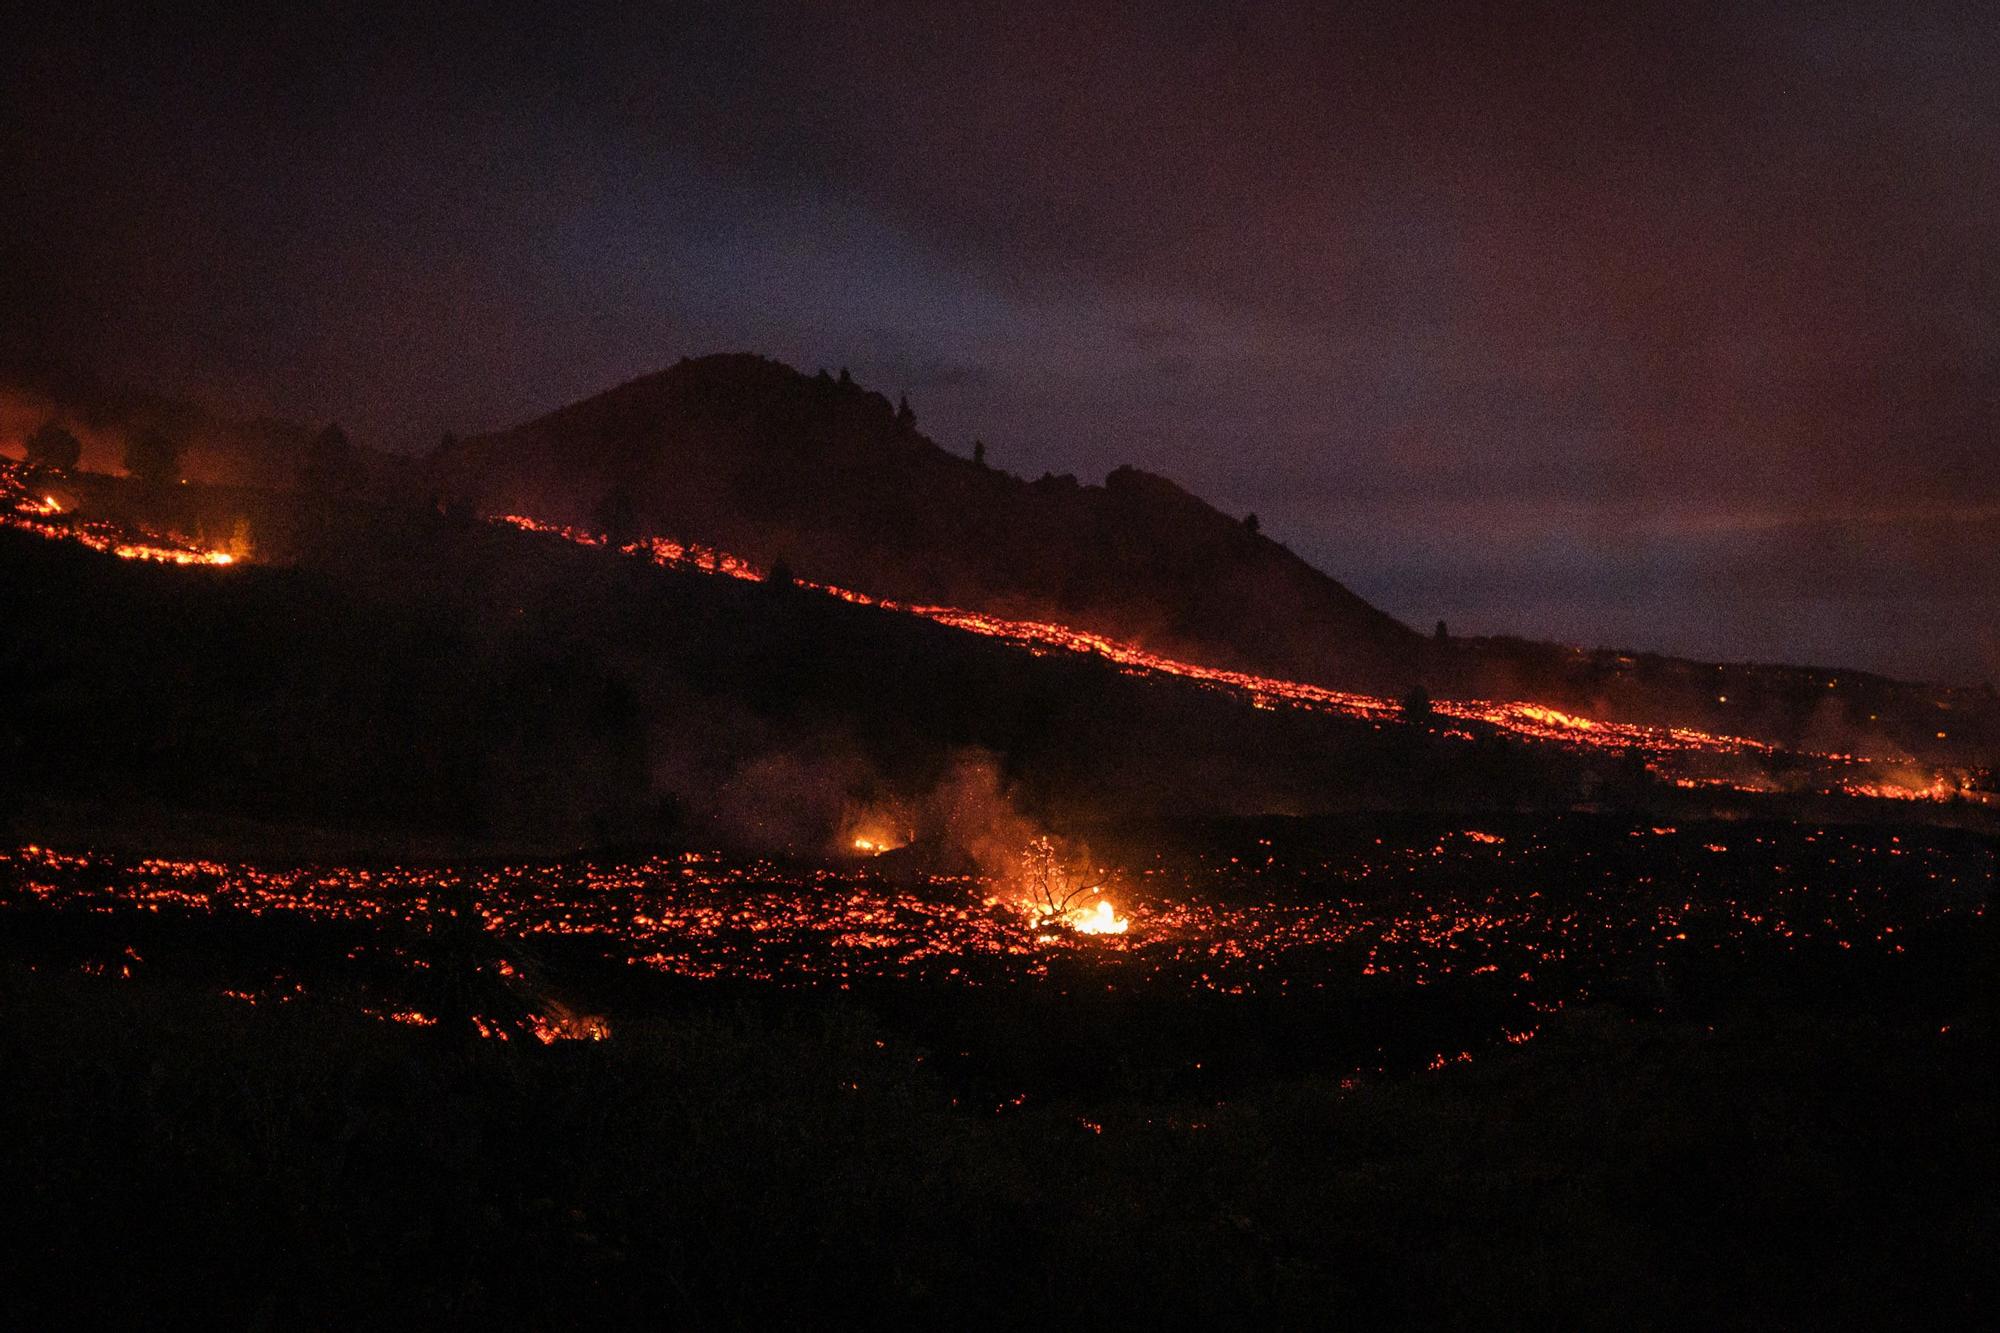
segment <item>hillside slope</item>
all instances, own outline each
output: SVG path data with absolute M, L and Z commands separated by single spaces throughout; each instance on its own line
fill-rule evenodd
M 1093 656 L 1032 654 L 925 620 L 781 586 L 674 570 L 531 534 L 408 508 L 344 505 L 320 516 L 332 529 L 290 565 L 183 566 L 114 559 L 79 545 L 0 529 L 0 663 L 12 691 L 0 728 L 0 829 L 25 842 L 83 828 L 90 840 L 252 824 L 297 837 L 488 840 L 512 847 L 723 842 L 812 851 L 824 847 L 852 809 L 919 809 L 941 792 L 998 793 L 1045 821 L 1366 809 L 1473 809 L 1567 803 L 1620 778 L 1617 756 L 1572 754 L 1553 747 L 1452 741 L 1433 729 L 1254 707 L 1172 678 L 1136 678 Z M 255 492 L 231 492 L 216 502 L 250 506 L 253 527 L 277 532 L 286 516 L 258 509 Z M 988 780 L 974 790 L 954 775 L 969 764 Z
M 721 547 L 765 564 L 783 559 L 802 576 L 901 600 L 939 602 L 1015 616 L 1051 618 L 1213 665 L 1254 668 L 1338 685 L 1394 687 L 1415 678 L 1422 641 L 1416 635 L 1295 555 L 1161 477 L 1120 467 L 1100 487 L 1057 476 L 1030 482 L 943 451 L 879 395 L 828 375 L 808 376 L 762 356 L 720 355 L 689 360 L 503 433 L 465 440 L 433 461 L 438 489 L 487 513 L 517 512 L 552 521 L 661 533 Z

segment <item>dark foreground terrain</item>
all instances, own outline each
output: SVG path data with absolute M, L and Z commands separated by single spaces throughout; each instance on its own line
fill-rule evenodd
M 12 850 L 0 867 L 0 1183 L 16 1233 L 0 1259 L 0 1319 L 20 1327 L 87 1319 L 280 1327 L 417 1323 L 795 1325 L 883 1317 L 941 1323 L 1292 1324 L 1358 1321 L 1629 1327 L 1969 1324 L 1993 1294 L 1997 1110 L 1991 842 L 1942 830 L 1728 823 L 1662 828 L 1565 819 L 1277 821 L 1099 832 L 1129 933 L 1097 938 L 1021 928 L 992 881 L 874 863 L 808 865 L 679 858 L 601 864 L 279 867 Z

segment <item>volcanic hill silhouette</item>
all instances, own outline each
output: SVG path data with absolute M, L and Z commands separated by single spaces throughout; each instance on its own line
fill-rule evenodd
M 1201 662 L 1356 687 L 1394 687 L 1412 679 L 1423 647 L 1419 636 L 1286 549 L 1160 476 L 1121 466 L 1097 486 L 1054 475 L 1031 482 L 944 451 L 882 395 L 824 373 L 812 377 L 761 355 L 725 354 L 691 359 L 510 430 L 449 445 L 432 461 L 440 494 L 482 510 L 713 545 L 767 566 L 782 559 L 798 576 L 900 600 L 946 604 L 1008 616 L 1054 620 Z

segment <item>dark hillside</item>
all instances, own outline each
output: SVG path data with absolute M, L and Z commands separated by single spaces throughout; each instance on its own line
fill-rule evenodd
M 437 460 L 439 485 L 487 512 L 518 512 L 561 522 L 656 532 L 730 549 L 763 564 L 782 557 L 803 576 L 901 600 L 935 602 L 1069 623 L 1199 661 L 1341 684 L 1393 687 L 1411 679 L 1420 645 L 1417 636 L 1284 548 L 1161 477 L 1121 467 L 1097 487 L 1064 475 L 1031 482 L 942 451 L 878 394 L 823 374 L 814 378 L 757 355 L 722 355 L 690 360 L 500 435 L 469 439 Z
M 146 566 L 19 534 L 0 532 L 0 654 L 11 701 L 0 744 L 5 794 L 45 811 L 103 808 L 122 826 L 137 818 L 249 820 L 293 828 L 566 845 L 718 839 L 811 850 L 824 845 L 854 803 L 919 801 L 970 755 L 1025 807 L 1057 821 L 1132 815 L 1569 802 L 1584 783 L 1585 760 L 1536 747 L 1448 742 L 1428 729 L 1253 708 L 1176 681 L 1134 679 L 1093 658 L 1042 658 L 919 619 L 772 585 L 679 572 L 542 537 L 417 511 L 351 506 L 323 513 L 296 566 L 213 569 Z M 280 534 L 287 501 L 248 520 L 259 534 Z

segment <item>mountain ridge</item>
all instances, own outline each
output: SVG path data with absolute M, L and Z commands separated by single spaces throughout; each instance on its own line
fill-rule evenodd
M 490 513 L 515 512 L 548 521 L 661 532 L 730 550 L 764 565 L 782 561 L 800 575 L 900 600 L 940 602 L 1003 615 L 1055 620 L 1212 665 L 1285 673 L 1337 686 L 1402 687 L 1421 673 L 1422 638 L 1283 546 L 1163 477 L 1125 465 L 1094 486 L 1054 474 L 1031 481 L 950 453 L 917 430 L 913 415 L 844 377 L 808 374 L 747 352 L 689 359 L 513 428 L 456 442 L 432 461 L 440 494 Z
M 1419 637 L 1298 557 L 1164 477 L 1122 466 L 1096 486 L 1049 474 L 1031 482 L 939 448 L 884 396 L 823 372 L 813 377 L 756 354 L 727 354 L 684 361 L 509 428 L 442 444 L 426 460 L 359 447 L 367 495 L 380 504 L 523 514 L 568 525 L 690 542 L 876 596 L 1063 624 L 1199 665 L 1386 695 L 1420 685 L 1439 699 L 1524 699 L 1602 720 L 1756 737 L 1784 747 L 1991 768 L 2000 738 L 2000 699 L 1990 687 L 1948 687 L 1823 666 L 1729 663 L 1503 637 Z M 13 454 L 44 420 L 62 420 L 85 439 L 85 468 L 115 469 L 123 437 L 155 427 L 182 439 L 189 479 L 290 491 L 305 485 L 310 426 L 277 420 L 237 421 L 192 403 L 87 384 L 0 384 L 0 448 Z M 293 524 L 251 524 L 258 552 L 281 562 L 292 558 Z

